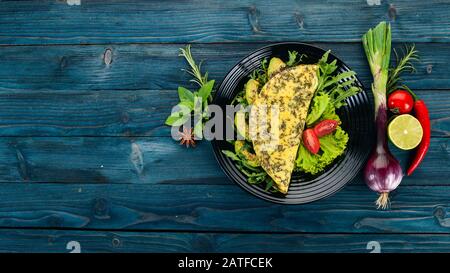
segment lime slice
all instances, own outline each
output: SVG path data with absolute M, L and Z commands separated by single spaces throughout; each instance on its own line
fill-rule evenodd
M 389 138 L 394 145 L 400 149 L 405 150 L 410 150 L 418 146 L 422 139 L 423 134 L 423 130 L 421 125 L 419 121 L 413 116 L 408 114 L 404 114 L 396 117 L 389 123 L 388 128 L 388 134 Z

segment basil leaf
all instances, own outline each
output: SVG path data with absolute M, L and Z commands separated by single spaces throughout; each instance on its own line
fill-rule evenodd
M 186 123 L 190 117 L 191 116 L 182 116 L 181 118 L 172 124 L 172 126 L 180 126 Z
M 182 101 L 176 105 L 181 108 L 183 112 L 192 112 L 190 111 L 194 110 L 194 103 L 193 101 L 189 101 L 185 100 L 187 101 Z M 188 110 L 182 108 L 182 107 L 186 107 L 189 111 L 186 111 Z
M 180 126 L 184 124 L 191 116 L 191 112 L 193 108 L 193 103 L 192 103 L 185 101 L 181 102 L 174 107 L 175 112 L 174 110 L 171 114 L 166 120 L 165 124 L 172 126 Z
M 178 86 L 178 93 L 180 101 L 193 101 L 194 98 L 194 94 L 189 90 L 185 88 L 180 86 L 179 88 Z
M 170 126 L 180 126 L 186 122 L 188 120 L 189 116 L 190 115 L 183 115 L 183 112 L 181 111 L 180 111 L 172 113 L 166 120 L 165 123 L 166 124 Z
M 180 112 L 176 112 L 174 113 L 167 118 L 165 122 L 166 125 L 172 126 L 173 123 L 180 118 Z
M 215 82 L 214 80 L 210 80 L 199 89 L 198 92 L 199 95 L 203 100 L 204 101 L 208 99 L 211 93 Z

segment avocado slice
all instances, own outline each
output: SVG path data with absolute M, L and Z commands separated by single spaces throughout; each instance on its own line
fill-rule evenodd
M 258 94 L 259 84 L 259 82 L 253 79 L 249 79 L 249 80 L 245 85 L 245 96 L 248 103 L 248 104 L 252 104 L 256 98 Z
M 242 158 L 243 158 L 247 161 L 245 162 L 252 167 L 256 167 L 260 166 L 259 162 L 255 154 L 249 151 L 250 150 L 246 147 L 245 146 L 245 141 L 241 140 L 236 140 L 234 145 L 235 151 L 236 154 Z
M 249 126 L 245 116 L 245 112 L 243 111 L 239 111 L 235 113 L 234 123 L 238 134 L 248 140 L 249 140 Z
M 268 68 L 268 76 L 270 77 L 274 75 L 275 73 L 280 72 L 284 67 L 285 69 L 286 65 L 280 58 L 274 57 L 270 60 Z

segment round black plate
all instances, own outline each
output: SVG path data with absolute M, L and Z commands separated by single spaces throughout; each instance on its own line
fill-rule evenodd
M 338 113 L 342 121 L 342 127 L 349 135 L 349 141 L 345 153 L 332 164 L 323 172 L 314 176 L 302 173 L 293 173 L 288 194 L 273 193 L 265 191 L 262 187 L 248 184 L 244 175 L 238 170 L 233 161 L 224 155 L 221 150 L 232 150 L 231 144 L 224 140 L 213 140 L 212 145 L 217 161 L 229 178 L 254 195 L 268 201 L 285 204 L 302 204 L 318 200 L 329 196 L 336 192 L 356 176 L 366 161 L 373 143 L 373 110 L 372 97 L 364 90 L 358 94 L 347 99 L 347 106 L 339 108 Z M 278 57 L 284 60 L 288 60 L 288 51 L 294 50 L 302 54 L 306 54 L 307 58 L 303 59 L 302 63 L 316 63 L 326 51 L 317 47 L 303 43 L 289 42 L 270 45 L 257 50 L 250 54 L 235 65 L 225 77 L 215 94 L 214 103 L 225 109 L 225 105 L 229 105 L 232 100 L 243 87 L 251 73 L 261 65 L 261 61 L 265 58 Z M 351 70 L 344 63 L 331 53 L 328 59 L 329 63 L 336 58 L 339 72 Z M 361 82 L 357 79 L 356 84 L 362 87 Z

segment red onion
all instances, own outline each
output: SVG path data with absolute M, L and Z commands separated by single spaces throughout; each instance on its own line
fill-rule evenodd
M 377 140 L 375 148 L 370 157 L 365 167 L 364 176 L 367 185 L 374 191 L 381 193 L 376 202 L 378 208 L 387 208 L 389 204 L 389 192 L 393 191 L 401 182 L 403 175 L 401 167 L 398 161 L 391 154 L 388 148 L 386 134 L 387 119 L 386 92 L 391 49 L 391 32 L 390 25 L 382 22 L 374 28 L 369 30 L 362 38 L 364 48 L 373 77 L 372 90 L 374 96 L 375 106 L 375 120 L 377 131 Z
M 393 157 L 389 150 L 387 145 L 386 132 L 387 114 L 385 100 L 383 104 L 379 106 L 376 116 L 377 138 L 376 146 L 371 155 L 364 169 L 364 175 L 365 181 L 369 188 L 376 192 L 380 193 L 380 195 L 376 202 L 377 207 L 383 209 L 387 208 L 389 204 L 389 200 L 388 196 L 391 191 L 395 190 L 400 183 L 403 177 L 402 169 L 397 159 Z

